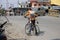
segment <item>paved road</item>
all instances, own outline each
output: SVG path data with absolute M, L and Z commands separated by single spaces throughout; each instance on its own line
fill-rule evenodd
M 8 16 L 9 22 L 10 23 L 6 25 L 7 27 L 6 28 L 6 32 L 5 32 L 8 38 L 19 39 L 23 38 L 21 39 L 25 38 L 24 39 L 26 38 L 28 40 L 52 40 L 57 39 L 58 40 L 59 39 L 60 40 L 60 18 L 47 16 L 41 16 L 36 19 L 39 21 L 39 25 L 38 25 L 40 29 L 41 32 L 39 36 L 27 36 L 25 33 L 25 24 L 29 21 L 22 16 Z

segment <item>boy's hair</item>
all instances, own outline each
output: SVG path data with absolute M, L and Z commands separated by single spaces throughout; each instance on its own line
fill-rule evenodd
M 30 7 L 28 10 L 32 10 Z

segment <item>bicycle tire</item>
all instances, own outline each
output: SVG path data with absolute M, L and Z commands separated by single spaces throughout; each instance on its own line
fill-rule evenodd
M 36 25 L 37 33 L 39 34 L 40 33 L 40 29 L 38 25 Z
M 35 35 L 35 31 L 34 24 L 32 27 L 33 29 L 31 33 L 31 35 Z
M 28 34 L 30 29 L 30 25 L 29 27 L 30 24 L 26 24 L 25 27 L 25 33 Z M 38 25 L 35 25 L 36 27 L 37 32 L 39 35 L 40 31 L 39 26 Z M 31 35 L 34 34 L 35 36 L 35 32 L 36 32 L 34 27 L 33 31 L 31 30 L 32 31 L 31 34 Z M 32 26 L 34 26 L 33 24 Z
M 38 25 L 34 25 L 36 26 L 37 34 L 41 33 L 40 32 L 39 26 Z M 36 35 L 36 32 L 34 27 L 33 31 L 33 35 Z
M 29 25 L 31 24 L 26 24 L 25 27 L 25 33 L 28 34 L 30 29 Z

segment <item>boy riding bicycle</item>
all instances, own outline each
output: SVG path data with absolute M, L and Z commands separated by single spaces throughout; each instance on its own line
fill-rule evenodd
M 29 22 L 31 21 L 34 26 L 35 30 L 35 34 L 37 34 L 37 30 L 35 24 L 36 17 L 38 16 L 37 12 L 36 14 L 34 10 L 33 12 L 32 9 L 28 9 L 27 13 L 25 14 L 25 18 L 27 15 Z M 29 33 L 31 33 L 31 29 L 30 28 Z M 31 27 L 32 27 L 32 26 L 31 25 Z

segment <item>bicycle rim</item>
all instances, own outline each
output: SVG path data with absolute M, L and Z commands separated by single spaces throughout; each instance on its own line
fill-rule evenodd
M 32 33 L 31 31 L 32 35 L 36 35 L 36 29 L 38 34 L 40 33 L 40 30 L 37 24 L 36 26 L 35 24 L 36 28 L 35 30 L 35 26 Z
M 40 33 L 40 29 L 38 25 L 36 25 L 37 34 L 38 33 Z
M 29 24 L 25 25 L 25 33 L 28 34 L 30 29 Z

